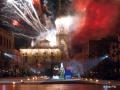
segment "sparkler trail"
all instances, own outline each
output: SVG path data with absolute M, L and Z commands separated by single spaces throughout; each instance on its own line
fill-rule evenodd
M 55 30 L 51 30 L 54 29 L 54 26 L 52 22 L 51 21 L 51 17 L 47 16 L 46 13 L 42 14 L 41 11 L 41 2 L 40 4 L 39 0 L 6 0 L 4 3 L 4 7 L 1 9 L 3 13 L 4 14 L 0 15 L 4 21 L 2 25 L 9 28 L 9 30 L 13 30 L 11 31 L 13 32 L 15 36 L 20 37 L 22 36 L 23 38 L 27 38 L 31 40 L 32 41 L 34 40 L 35 44 L 36 44 L 40 41 L 45 39 L 49 41 L 51 46 L 55 46 L 56 44 L 56 35 Z M 44 6 L 42 6 L 47 8 L 47 4 L 48 2 L 43 2 Z M 41 21 L 41 18 L 43 17 L 42 21 L 43 20 L 45 20 L 45 27 Z M 47 9 L 46 12 L 48 12 Z M 33 44 L 32 42 L 30 43 Z M 41 16 L 39 16 L 40 14 Z
M 24 34 L 22 33 L 14 33 L 15 35 L 20 36 L 21 36 L 32 39 L 37 37 L 32 37 Z
M 33 0 L 8 0 L 7 3 L 6 7 L 11 8 L 11 7 L 15 9 L 15 12 L 19 17 L 20 18 L 30 26 L 38 33 L 39 33 L 43 32 L 47 30 L 46 28 L 41 22 L 38 15 L 36 10 L 35 9 L 33 4 Z

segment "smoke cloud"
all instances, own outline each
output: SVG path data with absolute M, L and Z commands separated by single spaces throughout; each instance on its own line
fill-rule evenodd
M 73 47 L 77 48 L 83 44 L 87 43 L 90 40 L 95 40 L 107 37 L 108 36 L 112 35 L 118 31 L 119 33 L 119 26 L 118 28 L 120 21 L 119 23 L 120 19 L 120 0 L 73 0 L 74 13 L 77 15 L 77 22 L 76 24 L 76 20 L 74 26 L 73 30 L 74 29 L 71 36 L 72 47 L 75 48 Z
M 72 44 L 73 46 L 77 46 L 79 44 L 83 44 L 89 41 L 90 40 L 94 40 L 107 37 L 107 36 L 114 35 L 112 34 L 116 33 L 118 27 L 117 26 L 119 20 L 120 6 L 119 8 L 120 4 L 119 5 L 120 1 L 120 0 L 73 0 L 73 4 L 75 13 L 78 17 L 78 20 L 76 24 L 75 25 L 76 29 L 75 27 L 72 33 Z

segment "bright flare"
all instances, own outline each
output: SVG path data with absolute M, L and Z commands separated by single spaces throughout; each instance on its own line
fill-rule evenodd
M 49 42 L 50 46 L 53 47 L 57 45 L 56 36 L 56 31 L 54 30 L 50 30 L 52 31 L 48 32 L 48 36 L 47 34 L 46 38 Z
M 73 24 L 73 17 L 71 16 L 67 16 L 65 17 L 61 17 L 56 19 L 55 24 L 56 24 L 56 28 L 58 31 L 59 32 L 63 32 L 68 33 L 71 25 Z M 62 30 L 64 31 L 61 31 Z
M 11 3 L 15 0 L 7 0 L 8 3 Z
M 31 47 L 34 47 L 35 45 L 35 41 L 33 39 L 31 42 Z

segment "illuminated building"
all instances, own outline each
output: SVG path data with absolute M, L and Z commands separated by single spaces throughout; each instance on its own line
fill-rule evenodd
M 44 64 L 44 68 L 48 67 L 47 68 L 51 68 L 51 66 L 50 65 L 51 63 L 58 63 L 65 60 L 69 60 L 69 53 L 68 53 L 68 32 L 69 32 L 69 28 L 71 28 L 69 27 L 72 21 L 71 16 L 69 16 L 67 15 L 67 16 L 61 17 L 61 14 L 58 13 L 62 13 L 63 11 L 61 11 L 62 6 L 61 6 L 61 0 L 59 0 L 59 2 L 57 3 L 58 6 L 57 6 L 57 15 L 56 16 L 58 16 L 56 17 L 55 26 L 56 26 L 55 28 L 56 28 L 56 35 L 55 35 L 55 39 L 57 40 L 55 42 L 52 41 L 53 40 L 53 38 L 51 40 L 48 41 L 47 39 L 45 39 L 38 41 L 36 44 L 34 44 L 34 39 L 31 44 L 32 44 L 32 47 L 31 48 L 23 48 L 23 49 L 21 47 L 20 52 L 22 56 L 22 61 L 24 66 L 24 62 L 26 64 L 26 66 L 29 65 L 35 68 L 39 68 L 39 66 L 41 63 Z M 40 0 L 35 0 L 35 6 L 37 6 L 36 8 L 39 9 L 41 7 L 40 11 L 38 11 L 39 16 L 44 22 L 43 24 L 46 26 L 47 29 L 51 30 L 51 28 L 53 28 L 53 25 L 51 21 L 51 16 L 47 15 L 45 13 L 47 13 L 48 14 L 48 11 L 50 13 L 48 9 L 47 5 L 41 6 L 42 4 L 40 4 L 41 3 Z M 39 2 L 39 5 L 36 2 Z M 44 16 L 44 18 L 41 17 Z M 49 37 L 49 39 L 52 37 Z M 40 6 L 39 8 L 37 7 Z M 68 21 L 70 21 L 68 22 Z M 45 11 L 44 11 L 45 10 Z M 40 13 L 40 14 L 39 13 Z M 58 15 L 59 14 L 59 15 Z M 59 16 L 59 17 L 58 17 Z M 39 39 L 39 38 L 38 38 Z M 52 43 L 51 42 L 52 42 Z M 56 43 L 56 44 L 55 44 Z M 46 63 L 46 64 L 45 64 Z
M 56 16 L 57 18 L 55 22 L 57 33 L 57 37 L 56 35 L 57 39 L 57 44 L 60 49 L 61 49 L 62 53 L 63 60 L 69 60 L 68 44 L 68 35 L 70 28 L 71 23 L 72 25 L 72 18 L 69 14 L 68 16 L 69 9 L 68 11 L 68 7 L 70 8 L 70 2 L 67 0 L 63 1 L 65 0 L 58 0 L 57 3 L 58 8 L 57 6 L 57 12 Z M 67 9 L 64 8 L 66 8 L 67 6 Z
M 118 35 L 114 36 L 115 40 L 113 41 L 112 42 L 109 49 L 109 55 L 112 60 L 116 62 L 120 61 L 120 36 Z
M 62 25 L 66 23 L 64 22 L 63 24 L 63 20 L 60 20 L 61 23 L 55 23 L 56 25 L 56 29 L 57 35 L 55 36 L 57 40 L 56 39 L 57 45 L 55 46 L 51 46 L 50 43 L 52 43 L 46 40 L 39 41 L 33 48 L 34 49 L 28 49 L 26 49 L 26 53 L 23 54 L 23 51 L 24 53 L 25 49 L 20 49 L 22 55 L 24 58 L 24 55 L 28 55 L 29 52 L 29 50 L 30 50 L 30 53 L 33 52 L 35 51 L 33 50 L 37 51 L 38 55 L 38 57 L 44 57 L 43 54 L 46 53 L 44 54 L 49 54 L 48 57 L 45 58 L 48 59 L 46 58 L 52 59 L 50 58 L 51 54 L 52 53 L 55 58 L 60 61 L 60 60 L 64 60 L 68 59 L 69 56 L 68 55 L 67 39 L 68 29 L 70 28 L 66 28 L 66 26 Z M 49 21 L 47 20 L 50 20 L 49 16 L 46 16 L 44 19 L 47 29 L 48 28 L 51 26 L 52 28 L 52 25 L 50 25 Z M 43 6 L 41 6 L 41 1 L 39 0 L 35 0 L 35 3 L 36 8 L 39 9 L 40 7 L 43 8 Z M 61 12 L 61 3 L 60 5 L 61 1 L 60 3 L 61 0 L 59 0 L 58 7 L 58 12 Z M 41 10 L 40 8 L 40 11 L 38 11 L 40 14 L 41 15 L 41 12 L 43 16 L 45 13 L 42 8 Z M 44 5 L 44 8 L 47 10 L 46 7 L 47 9 L 47 7 L 48 6 Z M 44 59 L 39 59 L 40 61 Z M 38 3 L 36 3 L 37 2 L 39 2 L 39 6 Z M 40 6 L 39 8 L 37 7 Z M 31 55 L 33 54 L 29 54 L 30 55 Z M 49 11 L 47 11 L 45 11 L 47 12 Z M 41 16 L 39 17 L 41 18 Z M 37 50 L 38 48 L 38 52 Z M 57 49 L 57 53 L 56 51 Z
M 34 60 L 34 56 L 36 56 L 40 63 L 41 62 L 47 61 L 45 62 L 49 61 L 47 62 L 54 60 L 56 63 L 56 61 L 60 61 L 61 59 L 61 52 L 59 48 L 57 46 L 51 47 L 48 40 L 41 40 L 35 47 L 26 49 L 20 49 L 21 53 L 24 59 L 24 56 L 28 56 L 28 58 L 30 58 Z
M 87 42 L 87 43 L 83 45 L 82 49 L 79 55 L 79 59 L 84 61 L 81 62 L 85 62 L 87 60 L 93 60 L 93 61 L 98 59 L 99 58 L 104 57 L 106 55 L 110 56 L 109 55 L 109 48 L 111 44 L 112 41 L 114 41 L 110 38 L 112 37 L 107 37 L 109 38 L 104 38 L 97 40 L 89 40 L 89 42 Z
M 5 57 L 5 53 L 13 53 L 14 47 L 14 37 L 12 33 L 5 30 L 1 28 L 0 29 L 0 61 L 4 66 L 4 64 L 6 60 L 4 59 L 9 59 Z M 7 60 L 7 62 L 8 62 L 8 61 Z M 1 66 L 2 66 L 2 65 L 1 64 Z
M 13 50 L 14 46 L 14 38 L 12 33 L 4 30 L 1 28 L 0 29 L 0 50 Z
M 67 36 L 68 36 L 67 32 L 64 31 L 67 31 L 63 28 L 65 27 L 59 27 L 61 28 L 56 28 L 57 30 L 57 37 L 56 35 L 57 39 L 57 44 L 60 49 L 62 52 L 62 59 L 65 60 L 69 59 L 68 52 L 68 40 Z

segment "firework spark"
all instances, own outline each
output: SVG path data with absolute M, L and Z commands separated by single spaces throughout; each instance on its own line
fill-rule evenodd
M 9 6 L 11 6 L 15 9 L 15 13 L 23 20 L 25 21 L 23 22 L 25 22 L 33 28 L 36 32 L 40 33 L 42 31 L 46 30 L 42 23 L 41 22 L 38 15 L 36 10 L 35 9 L 33 4 L 33 0 L 8 0 L 7 3 L 7 7 L 12 8 Z
M 13 27 L 14 30 L 11 31 L 15 33 L 15 35 L 20 36 L 24 36 L 31 39 L 31 38 L 35 38 L 36 37 L 37 39 L 38 35 L 39 37 L 43 37 L 42 33 L 43 34 L 44 33 L 48 33 L 46 32 L 50 29 L 46 28 L 48 27 L 44 25 L 43 24 L 41 21 L 41 17 L 43 17 L 44 20 L 44 17 L 42 16 L 40 16 L 41 14 L 42 13 L 38 11 L 42 11 L 38 9 L 41 9 L 38 4 L 35 4 L 37 3 L 33 0 L 7 0 L 7 3 L 6 1 L 1 4 L 4 4 L 4 8 L 3 6 L 1 9 L 2 14 L 0 15 L 3 21 L 3 25 L 9 27 L 13 28 L 11 27 Z M 44 34 L 44 37 L 45 39 L 46 37 L 45 35 L 46 35 L 48 34 Z M 7 24 L 7 26 L 5 22 L 9 23 Z M 39 36 L 40 34 L 41 36 Z

